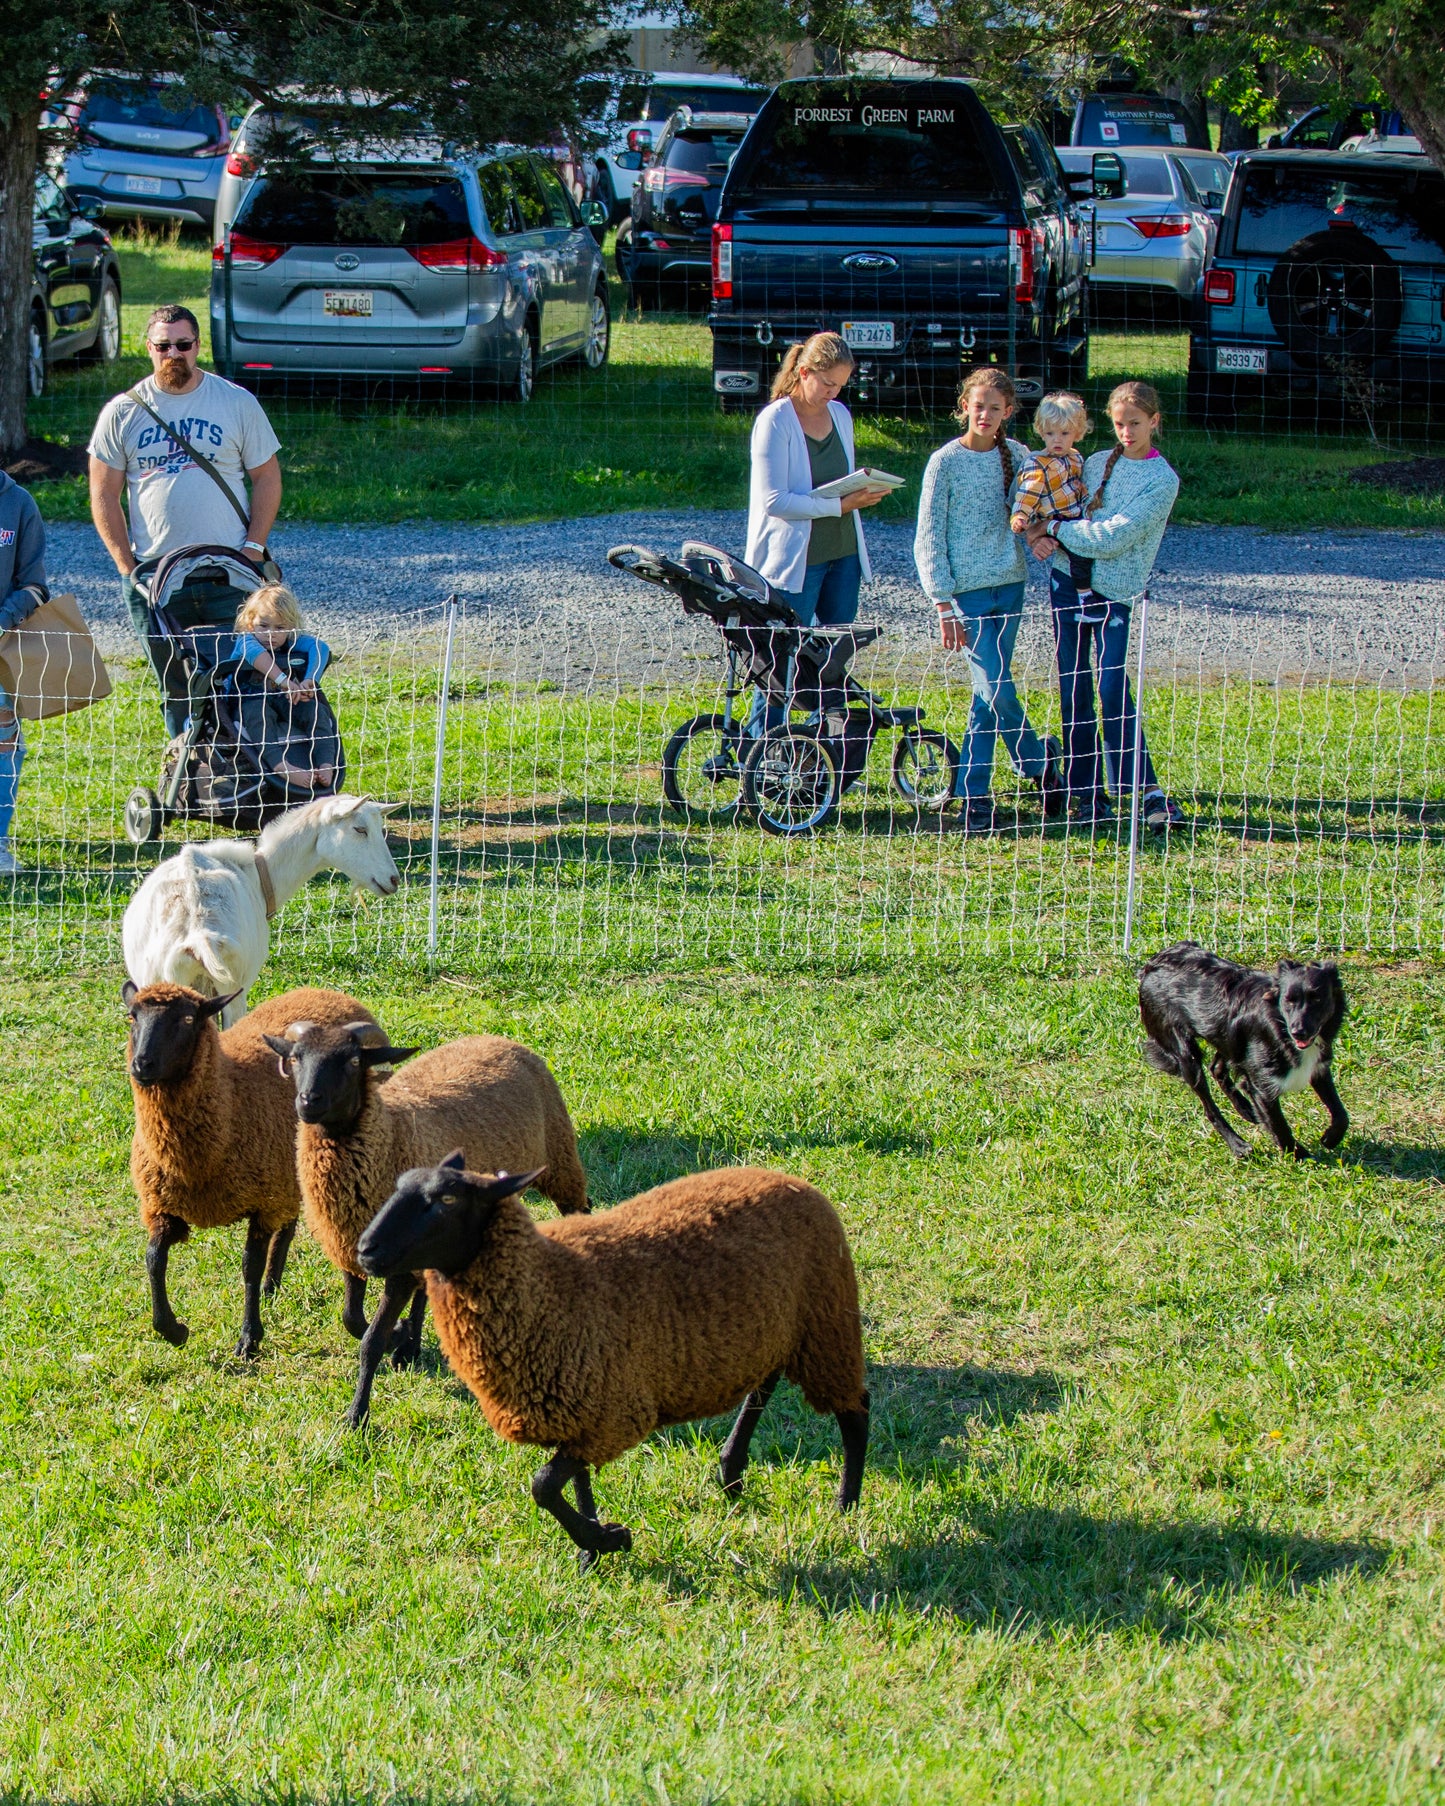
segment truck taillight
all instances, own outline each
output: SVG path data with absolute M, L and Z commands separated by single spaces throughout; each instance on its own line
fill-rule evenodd
M 233 177 L 245 178 L 253 174 L 256 166 L 254 158 L 244 152 L 233 151 L 227 156 L 226 173 Z
M 1204 284 L 1204 298 L 1207 303 L 1228 306 L 1234 303 L 1236 291 L 1236 273 L 1229 269 L 1214 269 L 1206 274 Z
M 733 290 L 732 247 L 732 227 L 728 224 L 714 224 L 712 228 L 712 294 L 714 299 L 731 299 Z
M 1038 254 L 1042 248 L 1043 234 L 1040 228 L 1028 227 L 1010 229 L 1010 251 L 1014 282 L 1015 301 L 1020 305 L 1032 305 Z

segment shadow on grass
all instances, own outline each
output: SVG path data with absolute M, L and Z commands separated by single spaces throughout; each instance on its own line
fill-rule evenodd
M 968 1627 L 1018 1636 L 1067 1632 L 1090 1638 L 1139 1630 L 1167 1641 L 1191 1641 L 1229 1634 L 1236 1628 L 1228 1607 L 1245 1593 L 1287 1599 L 1349 1574 L 1370 1576 L 1384 1567 L 1389 1550 L 1365 1541 L 1336 1541 L 1273 1531 L 1248 1523 L 1225 1526 L 1127 1516 L 1098 1518 L 1082 1511 L 1013 1504 L 968 1510 L 955 1528 L 929 1540 L 905 1538 L 863 1557 L 858 1564 L 783 1565 L 776 1574 L 776 1590 L 831 1617 L 896 1609 L 945 1615 Z
M 1352 1135 L 1335 1157 L 1337 1163 L 1347 1166 L 1356 1165 L 1399 1179 L 1428 1181 L 1445 1185 L 1445 1149 L 1425 1144 L 1384 1142 L 1370 1138 L 1356 1138 Z M 1331 1158 L 1317 1153 L 1316 1158 Z

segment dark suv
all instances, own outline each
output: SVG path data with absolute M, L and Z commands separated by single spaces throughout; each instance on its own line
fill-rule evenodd
M 684 106 L 672 115 L 634 190 L 631 218 L 618 228 L 615 257 L 619 275 L 627 282 L 629 303 L 642 298 L 660 307 L 673 300 L 684 303 L 696 296 L 706 300 L 710 275 L 710 233 L 725 175 L 751 121 L 749 114 L 697 111 Z
M 724 408 L 753 406 L 766 395 L 788 343 L 825 329 L 841 333 L 858 358 L 850 393 L 854 401 L 904 404 L 920 395 L 930 406 L 953 400 L 961 370 L 993 360 L 1010 368 L 1026 401 L 1052 386 L 1080 384 L 1087 362 L 1086 242 L 1073 187 L 1040 134 L 1030 128 L 1009 141 L 966 81 L 934 78 L 832 78 L 788 82 L 775 91 L 753 123 L 727 174 L 713 231 L 713 385 Z M 1095 186 L 1081 175 L 1079 193 Z
M 1405 406 L 1445 398 L 1445 177 L 1421 155 L 1269 151 L 1239 157 L 1228 192 L 1216 254 L 1195 294 L 1187 385 L 1187 412 L 1195 424 L 1228 423 L 1242 403 L 1267 395 L 1348 398 L 1387 388 Z

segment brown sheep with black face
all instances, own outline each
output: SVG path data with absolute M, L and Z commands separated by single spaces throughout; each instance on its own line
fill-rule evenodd
M 357 1261 L 357 1242 L 406 1169 L 435 1161 L 460 1143 L 477 1165 L 539 1168 L 538 1188 L 565 1212 L 587 1212 L 587 1187 L 571 1120 L 558 1085 L 543 1059 L 525 1046 L 499 1036 L 466 1036 L 412 1059 L 415 1049 L 394 1047 L 374 1024 L 341 1025 L 298 1022 L 283 1036 L 266 1037 L 294 1082 L 297 1165 L 307 1225 L 327 1256 L 356 1287 L 365 1287 L 365 1270 Z M 365 1419 L 376 1369 L 405 1308 L 413 1306 L 394 1359 L 417 1360 L 427 1294 L 417 1274 L 394 1274 L 361 1345 L 358 1382 L 347 1420 L 355 1428 Z M 374 1068 L 410 1061 L 383 1085 Z
M 780 1374 L 795 1381 L 814 1410 L 836 1415 L 845 1448 L 839 1504 L 846 1511 L 859 1499 L 867 1442 L 869 1409 L 855 1273 L 844 1229 L 830 1201 L 808 1184 L 779 1173 L 749 1168 L 723 1169 L 673 1181 L 594 1217 L 534 1224 L 519 1195 L 536 1174 L 486 1175 L 464 1171 L 460 1150 L 438 1168 L 408 1172 L 359 1243 L 360 1267 L 380 1277 L 423 1269 L 442 1348 L 500 1436 L 557 1450 L 532 1483 L 533 1497 L 576 1541 L 584 1569 L 602 1552 L 631 1549 L 629 1530 L 597 1521 L 589 1471 L 619 1456 L 660 1427 L 742 1408 L 721 1457 L 721 1482 L 729 1494 L 739 1490 L 754 1429 Z M 577 1509 L 562 1494 L 570 1481 Z
M 139 988 L 127 981 L 122 991 L 130 1022 L 127 1063 L 136 1112 L 130 1170 L 148 1235 L 147 1261 L 155 1332 L 179 1348 L 190 1332 L 174 1314 L 165 1289 L 169 1250 L 196 1228 L 220 1227 L 248 1221 L 242 1268 L 246 1299 L 238 1355 L 254 1357 L 261 1342 L 260 1296 L 272 1296 L 280 1284 L 302 1203 L 295 1158 L 295 1125 L 292 1090 L 266 1040 L 266 1031 L 280 1029 L 302 1017 L 333 1022 L 376 1019 L 360 1000 L 338 992 L 307 987 L 268 1000 L 229 1029 L 218 1031 L 216 1019 L 230 998 L 212 998 L 168 981 Z

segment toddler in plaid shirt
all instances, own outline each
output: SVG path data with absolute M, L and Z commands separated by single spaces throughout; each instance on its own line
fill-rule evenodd
M 1034 430 L 1043 441 L 1043 450 L 1034 454 L 1020 477 L 1010 524 L 1012 531 L 1027 533 L 1030 541 L 1049 533 L 1056 522 L 1084 518 L 1088 511 L 1088 490 L 1084 478 L 1084 459 L 1075 446 L 1093 427 L 1082 398 L 1070 392 L 1054 392 L 1043 397 L 1033 417 Z M 1093 560 L 1079 557 L 1063 548 L 1079 598 L 1082 619 L 1093 619 L 1090 609 L 1104 605 L 1093 593 Z

